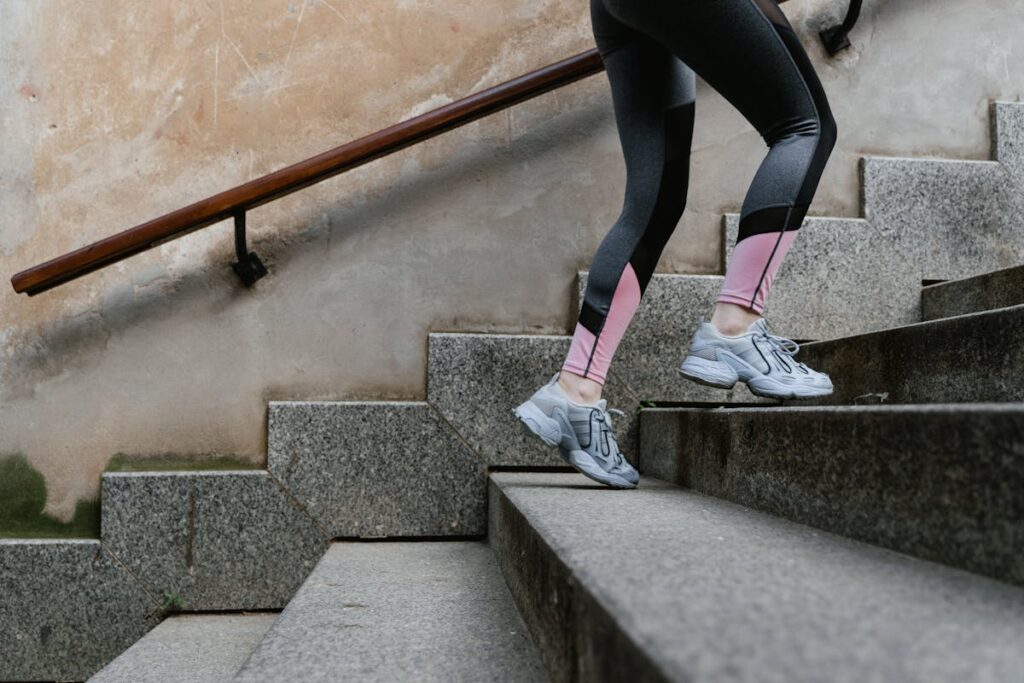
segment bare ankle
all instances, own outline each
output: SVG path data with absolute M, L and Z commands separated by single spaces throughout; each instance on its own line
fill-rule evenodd
M 749 308 L 729 303 L 717 302 L 710 323 L 721 335 L 734 336 L 741 334 L 747 330 L 752 323 L 761 317 L 759 313 Z
M 572 402 L 588 405 L 596 403 L 600 400 L 603 387 L 596 381 L 562 370 L 559 374 L 558 383 Z

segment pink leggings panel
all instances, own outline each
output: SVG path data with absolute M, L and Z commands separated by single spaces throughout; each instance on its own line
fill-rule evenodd
M 781 233 L 775 232 L 755 234 L 745 238 L 737 243 L 727 268 L 723 286 L 716 301 L 730 303 L 752 309 L 759 314 L 763 314 L 766 297 L 771 288 L 775 276 L 786 254 L 797 237 L 798 230 L 790 230 Z
M 623 336 L 639 305 L 641 297 L 641 289 L 635 272 L 631 264 L 627 262 L 616 287 L 608 313 L 597 336 L 577 322 L 568 354 L 563 364 L 562 369 L 596 381 L 603 385 L 613 356 Z

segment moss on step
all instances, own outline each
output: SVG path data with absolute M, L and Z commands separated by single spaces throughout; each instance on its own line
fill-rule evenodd
M 117 452 L 111 459 L 106 468 L 107 472 L 182 471 L 254 470 L 261 469 L 261 465 L 231 455 L 202 455 L 180 454 L 144 455 L 132 455 Z
M 23 453 L 0 456 L 0 538 L 98 538 L 100 525 L 99 501 L 85 501 L 78 503 L 73 519 L 68 523 L 61 522 L 43 513 L 47 497 L 46 483 L 42 475 L 31 466 Z

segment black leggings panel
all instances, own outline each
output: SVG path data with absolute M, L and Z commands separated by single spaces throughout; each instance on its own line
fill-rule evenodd
M 792 27 L 774 0 L 589 0 L 593 32 L 610 83 L 616 122 L 626 164 L 626 189 L 622 212 L 601 244 L 591 266 L 578 322 L 595 335 L 600 335 L 626 265 L 630 265 L 643 292 L 664 247 L 679 220 L 686 202 L 690 150 L 694 119 L 695 73 L 731 103 L 759 133 L 769 148 L 750 185 L 741 208 L 738 242 L 756 234 L 797 230 L 802 223 L 836 139 L 836 126 L 823 88 Z

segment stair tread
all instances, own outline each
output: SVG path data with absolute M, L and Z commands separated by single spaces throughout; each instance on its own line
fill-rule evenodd
M 333 544 L 236 677 L 236 681 L 332 681 L 343 680 L 428 681 L 475 680 L 540 681 L 546 679 L 532 644 L 503 581 L 490 549 L 482 542 L 341 542 Z
M 504 537 L 527 525 L 542 541 L 531 546 L 556 555 L 575 584 L 572 594 L 584 594 L 610 616 L 662 680 L 856 680 L 1009 680 L 1024 670 L 1024 592 L 1012 586 L 825 533 L 645 477 L 636 491 L 610 492 L 575 474 L 493 473 L 492 495 L 503 496 L 525 521 L 523 525 L 506 520 L 494 530 Z M 585 671 L 588 657 L 600 657 L 600 650 L 584 648 L 576 657 Z M 532 567 L 536 558 L 518 554 L 518 564 Z M 560 609 L 572 613 L 580 610 L 572 605 Z
M 221 683 L 233 676 L 275 620 L 276 613 L 209 614 L 177 615 L 166 619 L 90 679 L 91 683 Z

